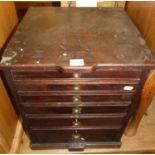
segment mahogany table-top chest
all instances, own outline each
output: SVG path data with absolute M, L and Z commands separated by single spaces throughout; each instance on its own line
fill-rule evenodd
M 21 116 L 23 125 L 31 141 L 31 148 L 56 148 L 83 149 L 87 147 L 119 147 L 122 134 L 123 134 L 129 120 L 136 112 L 144 83 L 147 78 L 149 71 L 155 68 L 155 59 L 140 34 L 123 9 L 113 8 L 48 8 L 30 8 L 8 44 L 1 59 L 1 73 L 14 104 L 15 108 Z

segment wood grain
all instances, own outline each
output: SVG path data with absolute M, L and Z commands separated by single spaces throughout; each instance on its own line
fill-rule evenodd
M 4 136 L 0 133 L 0 153 L 4 153 L 8 152 L 9 148 L 9 146 L 5 139 L 4 140 Z
M 10 34 L 12 30 L 17 23 L 17 19 L 16 10 L 13 2 L 0 2 L 0 22 L 1 20 L 0 29 L 0 47 L 1 49 L 4 44 L 6 40 Z
M 61 1 L 61 7 L 76 7 L 76 1 Z
M 17 117 L 11 104 L 11 102 L 7 94 L 1 79 L 0 80 L 0 96 L 1 100 L 0 105 L 0 123 L 1 121 L 0 129 L 0 133 L 3 140 L 3 143 L 0 145 L 4 145 L 3 147 L 7 148 L 4 150 L 8 152 L 11 146 L 13 137 L 14 137 L 14 133 L 16 128 Z
M 125 1 L 106 1 L 102 2 L 98 2 L 97 5 L 99 7 L 119 7 L 124 8 L 126 3 Z
M 138 109 L 135 116 L 134 117 L 128 125 L 128 127 L 126 129 L 126 135 L 130 136 L 135 135 L 140 122 L 144 114 L 148 108 L 151 103 L 152 99 L 155 94 L 155 71 L 152 71 L 149 76 L 145 84 L 142 92 L 141 101 Z
M 127 2 L 126 9 L 127 12 L 130 17 L 135 24 L 138 28 L 142 34 L 152 51 L 155 54 L 155 22 L 155 6 L 155 2 L 148 2 L 144 1 L 146 2 Z
M 16 131 L 14 135 L 14 137 L 11 148 L 9 153 L 11 154 L 15 154 L 19 152 L 20 147 L 19 147 L 22 142 L 23 130 L 23 129 L 20 119 L 18 119 L 17 126 L 16 127 Z
M 8 153 L 10 149 L 14 135 L 15 129 L 16 129 L 17 117 L 15 113 L 10 100 L 7 94 L 1 79 L 0 77 L 0 123 L 1 121 L 0 128 L 0 153 Z M 0 2 L 0 49 L 1 49 L 11 32 L 17 22 L 17 19 L 15 7 L 13 2 Z

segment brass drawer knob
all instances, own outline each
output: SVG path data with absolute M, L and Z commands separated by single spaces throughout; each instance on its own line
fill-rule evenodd
M 78 119 L 75 119 L 74 123 L 73 121 L 73 126 L 75 127 L 79 127 L 80 125 L 80 121 L 79 123 Z
M 75 102 L 79 102 L 81 99 L 82 98 L 78 95 L 74 96 L 73 97 L 73 101 Z
M 80 74 L 78 73 L 74 73 L 73 76 L 75 78 L 80 78 Z
M 75 85 L 74 88 L 75 91 L 79 91 L 80 90 L 80 86 L 79 85 Z
M 76 140 L 81 138 L 81 135 L 77 133 L 76 133 L 72 135 L 72 139 Z
M 74 108 L 72 110 L 73 115 L 74 114 L 80 114 L 82 109 L 78 107 Z

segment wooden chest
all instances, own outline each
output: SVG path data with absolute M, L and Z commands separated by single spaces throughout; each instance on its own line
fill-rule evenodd
M 1 59 L 1 72 L 5 83 L 12 98 L 16 111 L 21 115 L 24 128 L 30 139 L 32 148 L 54 148 L 83 149 L 86 147 L 119 147 L 120 143 L 121 137 L 129 120 L 135 113 L 138 106 L 142 88 L 150 70 L 155 68 L 155 59 L 152 55 L 145 42 L 136 28 L 122 9 L 106 8 L 30 8 L 23 20 L 19 25 L 15 33 L 9 43 Z

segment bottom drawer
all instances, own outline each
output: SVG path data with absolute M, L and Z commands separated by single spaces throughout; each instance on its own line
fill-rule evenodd
M 37 129 L 33 129 L 32 128 L 31 133 L 33 136 L 32 143 L 70 143 L 72 140 L 74 135 L 76 135 L 76 134 L 80 135 L 81 139 L 88 143 L 95 142 L 108 142 L 119 141 L 121 137 L 122 133 L 120 129 L 85 129 L 77 130 L 77 134 L 76 132 L 76 131 L 71 129 L 65 130 L 51 130 Z

